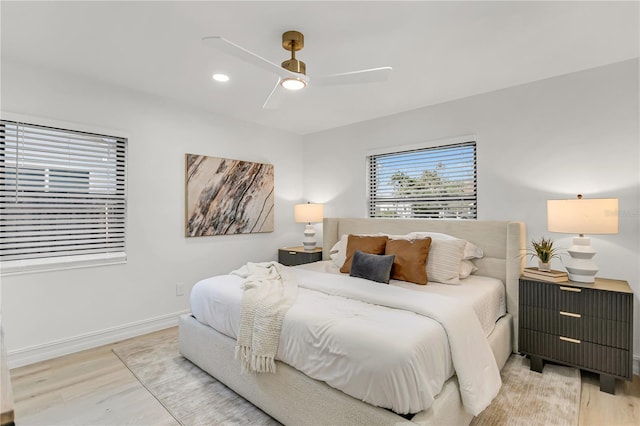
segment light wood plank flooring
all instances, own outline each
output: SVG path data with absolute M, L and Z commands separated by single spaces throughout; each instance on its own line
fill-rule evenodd
M 138 381 L 122 362 L 110 351 L 120 343 L 115 343 L 46 361 L 18 368 L 11 371 L 11 375 L 14 395 L 15 421 L 17 426 L 38 425 L 180 425 L 164 408 Z M 153 339 L 164 335 L 168 338 L 178 333 L 176 327 L 138 337 L 134 339 Z
M 178 425 L 176 421 L 164 408 L 140 383 L 110 350 L 121 343 L 117 343 L 11 370 L 15 402 L 16 425 L 20 426 L 35 425 Z M 617 381 L 616 396 L 610 395 L 599 391 L 598 376 L 590 373 L 583 373 L 579 425 L 640 425 L 640 378 L 636 375 L 632 382 Z M 176 335 L 177 327 L 134 338 L 140 340 L 170 338 Z
M 640 377 L 634 374 L 632 382 L 616 380 L 616 394 L 612 395 L 599 391 L 599 375 L 587 372 L 582 372 L 582 383 L 579 425 L 640 425 Z

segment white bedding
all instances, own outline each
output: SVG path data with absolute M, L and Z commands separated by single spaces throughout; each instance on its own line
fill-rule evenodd
M 384 308 L 375 304 L 329 294 L 353 288 L 366 292 L 381 291 L 381 298 L 400 294 L 403 300 L 419 299 L 424 296 L 404 298 L 404 291 L 363 280 L 340 275 L 333 277 L 340 283 L 332 289 L 316 291 L 301 285 L 297 300 L 284 318 L 277 358 L 310 376 L 363 401 L 402 413 L 413 413 L 429 408 L 445 382 L 454 372 L 452 356 L 446 332 L 437 321 L 406 310 Z M 200 321 L 233 338 L 237 336 L 243 278 L 235 276 L 219 276 L 204 280 L 194 286 L 191 296 L 192 313 Z M 494 381 L 495 375 L 490 366 L 467 372 L 473 375 L 488 374 L 492 379 L 479 381 L 486 390 L 480 390 L 466 385 L 466 391 L 486 394 L 484 400 L 465 401 L 469 411 L 480 411 L 497 393 Z M 318 278 L 319 274 L 298 268 L 296 274 L 310 282 L 326 281 L 328 276 Z M 439 299 L 437 285 L 430 284 L 421 288 L 431 287 L 434 295 L 431 299 Z M 458 290 L 466 286 L 447 286 L 463 295 L 473 293 Z M 467 355 L 474 363 L 474 348 L 469 348 Z M 345 280 L 356 280 L 357 286 L 344 285 Z M 465 392 L 464 382 L 460 388 Z M 465 305 L 454 300 L 454 304 Z
M 486 337 L 492 332 L 498 319 L 506 314 L 506 304 L 505 289 L 503 283 L 495 278 L 475 275 L 471 275 L 467 278 L 462 280 L 460 285 L 453 285 L 430 282 L 425 286 L 397 280 L 390 280 L 389 285 L 400 287 L 415 291 L 450 296 L 472 305 L 477 315 Z M 328 260 L 300 265 L 294 268 L 328 273 L 341 274 L 334 262 Z

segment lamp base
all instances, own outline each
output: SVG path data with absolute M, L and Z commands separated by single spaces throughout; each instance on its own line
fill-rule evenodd
M 303 244 L 305 251 L 311 251 L 315 249 L 317 242 L 315 238 L 315 230 L 314 226 L 310 223 L 308 223 L 305 228 L 304 233 L 305 237 L 303 240 Z
M 586 283 L 593 283 L 595 280 L 595 276 L 598 271 L 596 263 L 591 259 L 595 256 L 596 252 L 591 245 L 590 238 L 586 237 L 575 237 L 573 240 L 573 245 L 567 250 L 571 257 L 565 264 L 569 277 L 571 281 Z

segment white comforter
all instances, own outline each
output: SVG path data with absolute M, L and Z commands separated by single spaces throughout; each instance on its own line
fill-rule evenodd
M 310 376 L 363 401 L 401 413 L 413 413 L 428 409 L 455 367 L 460 385 L 463 402 L 467 411 L 474 415 L 482 411 L 497 394 L 501 384 L 498 368 L 472 307 L 445 296 L 423 294 L 351 277 L 295 269 L 299 287 L 298 298 L 284 318 L 277 358 Z M 198 320 L 233 338 L 237 337 L 240 302 L 242 295 L 242 278 L 235 276 L 218 276 L 202 281 L 195 286 L 191 295 L 192 312 Z

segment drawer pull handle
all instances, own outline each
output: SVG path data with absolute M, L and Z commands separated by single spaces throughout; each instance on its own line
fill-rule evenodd
M 581 292 L 581 289 L 577 288 L 570 287 L 560 286 L 560 290 L 567 291 L 569 291 L 579 293 Z
M 298 253 L 294 251 L 292 251 L 287 252 L 291 255 L 295 255 Z
M 559 311 L 559 314 L 565 316 L 576 318 L 581 318 L 581 314 L 578 314 L 569 312 Z
M 559 339 L 563 341 L 579 344 L 581 343 L 581 341 L 576 339 L 569 338 L 567 337 L 559 336 Z

